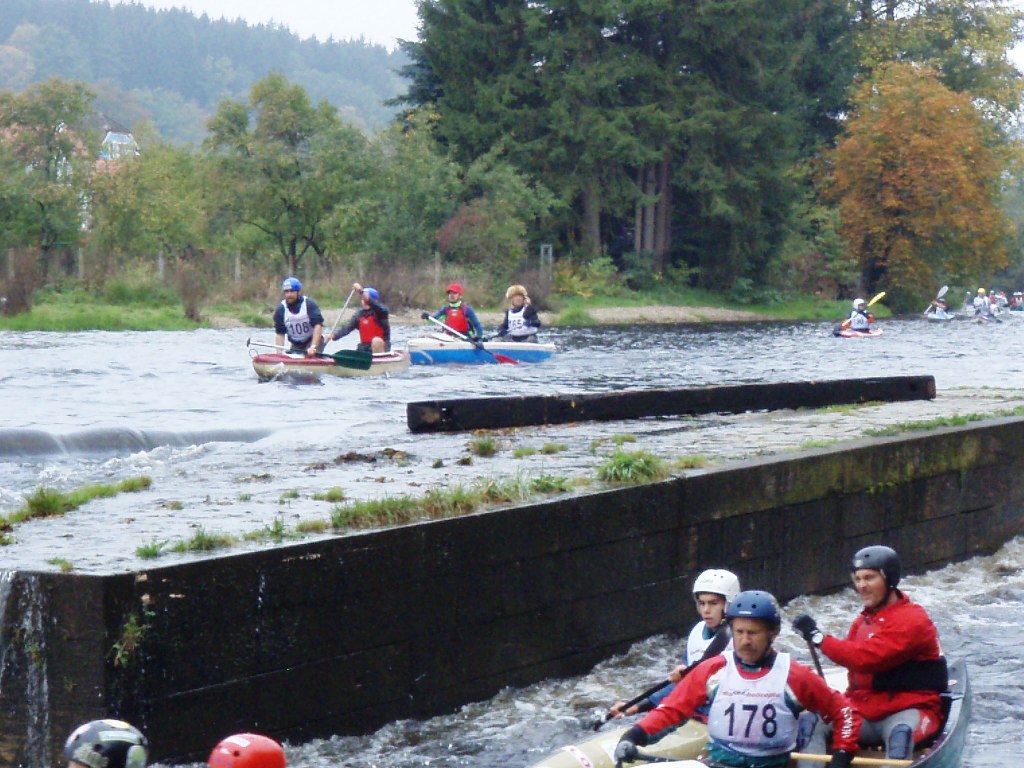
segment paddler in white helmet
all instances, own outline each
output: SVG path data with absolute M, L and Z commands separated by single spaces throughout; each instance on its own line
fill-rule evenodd
M 673 684 L 659 690 L 637 704 L 623 710 L 625 702 L 618 702 L 610 710 L 613 716 L 618 717 L 649 711 L 658 705 L 674 688 L 689 667 L 702 660 L 715 639 L 722 633 L 708 657 L 732 648 L 732 642 L 726 620 L 726 610 L 729 604 L 741 591 L 739 578 L 732 572 L 722 569 L 708 569 L 699 574 L 693 585 L 692 590 L 697 611 L 701 619 L 691 630 L 687 639 L 681 664 L 672 670 L 667 677 Z M 697 714 L 697 719 L 706 714 L 706 710 Z
M 874 323 L 874 317 L 868 310 L 864 298 L 858 298 L 853 301 L 851 314 L 849 320 L 849 326 L 853 331 L 868 332 L 870 329 L 870 323 Z

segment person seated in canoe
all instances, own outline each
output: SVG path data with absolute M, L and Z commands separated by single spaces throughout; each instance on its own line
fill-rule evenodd
M 496 334 L 497 338 L 507 338 L 515 342 L 537 342 L 537 333 L 541 327 L 541 323 L 538 313 L 531 303 L 525 287 L 519 284 L 508 287 L 505 296 L 509 304 Z
M 276 309 L 273 318 L 276 335 L 276 343 L 278 347 L 284 347 L 286 337 L 290 345 L 287 353 L 314 356 L 324 348 L 322 338 L 324 318 L 316 302 L 312 298 L 302 295 L 302 284 L 296 277 L 288 277 L 282 283 L 283 300 Z
M 106 768 L 145 768 L 148 757 L 148 742 L 140 731 L 125 721 L 113 719 L 102 719 L 86 723 L 76 728 L 65 741 L 64 754 L 70 768 L 95 768 L 100 765 Z
M 849 318 L 843 321 L 840 327 L 847 328 L 852 330 L 866 333 L 870 331 L 870 324 L 875 322 L 875 318 L 873 314 L 868 311 L 865 300 L 861 298 L 857 298 L 853 302 L 852 306 L 853 310 Z
M 1024 293 L 1018 291 L 1013 293 L 1010 303 L 1009 309 L 1012 311 L 1024 311 Z
M 725 618 L 726 607 L 740 592 L 740 583 L 738 577 L 730 571 L 721 569 L 708 569 L 699 574 L 693 585 L 693 594 L 697 612 L 701 619 L 690 631 L 684 650 L 682 663 L 669 673 L 668 678 L 673 684 L 658 691 L 636 704 L 624 709 L 625 702 L 618 702 L 610 708 L 611 716 L 616 717 L 650 711 L 663 701 L 688 672 L 688 667 L 702 661 L 718 632 L 727 637 L 729 630 Z M 732 650 L 732 639 L 728 639 L 710 655 Z M 706 722 L 706 707 L 695 713 L 694 718 Z
M 451 329 L 469 337 L 471 341 L 481 343 L 484 335 L 482 327 L 473 308 L 463 300 L 463 288 L 460 283 L 454 282 L 447 285 L 447 304 L 432 315 L 434 318 L 443 322 Z
M 624 762 L 635 760 L 638 746 L 648 745 L 651 736 L 693 717 L 703 705 L 709 704 L 707 757 L 710 765 L 743 768 L 783 768 L 797 744 L 799 714 L 805 710 L 819 714 L 834 724 L 832 768 L 848 768 L 857 749 L 861 719 L 844 695 L 830 688 L 814 671 L 772 647 L 782 625 L 777 599 L 768 592 L 755 590 L 739 593 L 726 607 L 726 618 L 733 634 L 734 650 L 703 661 L 679 683 L 671 694 L 655 709 L 625 732 L 615 747 L 614 760 Z
M 287 764 L 284 750 L 278 742 L 266 736 L 250 733 L 240 733 L 225 738 L 215 746 L 208 759 L 207 764 L 210 768 L 286 768 Z
M 901 577 L 901 564 L 897 553 L 889 547 L 876 545 L 863 548 L 854 555 L 851 566 L 853 584 L 864 608 L 854 621 L 845 640 L 822 632 L 811 616 L 804 614 L 793 619 L 793 628 L 812 646 L 818 648 L 830 659 L 848 670 L 847 698 L 864 720 L 859 743 L 866 746 L 884 746 L 887 758 L 910 759 L 914 747 L 937 733 L 942 724 L 941 692 L 948 688 L 947 666 L 940 647 L 937 629 L 926 611 L 897 588 Z M 826 726 L 818 722 L 805 751 L 823 754 Z
M 977 295 L 973 301 L 973 306 L 976 316 L 987 317 L 992 316 L 991 306 L 985 289 L 982 287 L 977 289 Z
M 345 325 L 331 333 L 327 339 L 327 343 L 342 338 L 358 328 L 360 337 L 356 350 L 377 353 L 382 353 L 391 351 L 391 333 L 388 307 L 381 303 L 379 291 L 371 287 L 364 288 L 358 283 L 353 283 L 352 290 L 361 295 L 361 307 Z

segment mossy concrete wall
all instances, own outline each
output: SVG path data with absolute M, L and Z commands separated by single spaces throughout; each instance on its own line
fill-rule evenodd
M 545 677 L 578 674 L 641 638 L 683 626 L 695 620 L 688 590 L 696 574 L 705 567 L 726 567 L 738 572 L 745 587 L 768 589 L 784 600 L 802 593 L 833 590 L 847 584 L 849 555 L 862 545 L 881 542 L 898 548 L 908 570 L 917 571 L 993 550 L 1024 529 L 1024 419 L 1008 418 L 902 438 L 873 439 L 829 449 L 752 461 L 647 486 L 615 489 L 373 533 L 362 533 L 119 575 L 0 574 L 0 594 L 5 600 L 0 697 L 0 764 L 10 765 L 56 764 L 63 738 L 78 721 L 113 714 L 137 723 L 149 735 L 156 758 L 166 761 L 201 760 L 224 734 L 251 729 L 292 741 L 338 733 L 367 732 L 390 720 L 436 714 Z

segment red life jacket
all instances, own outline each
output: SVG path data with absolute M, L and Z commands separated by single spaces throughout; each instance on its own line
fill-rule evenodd
M 465 313 L 464 304 L 461 303 L 457 306 L 450 305 L 445 308 L 446 320 L 446 324 L 452 329 L 464 334 L 468 333 L 470 329 L 470 325 Z
M 370 343 L 375 337 L 379 337 L 387 342 L 387 337 L 384 329 L 378 322 L 372 311 L 367 311 L 361 315 L 358 322 L 359 326 L 360 341 L 364 343 Z

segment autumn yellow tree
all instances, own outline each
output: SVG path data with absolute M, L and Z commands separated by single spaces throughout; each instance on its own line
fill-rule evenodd
M 966 94 L 954 93 L 942 84 L 934 70 L 908 64 L 884 64 L 875 71 L 875 77 L 856 90 L 853 112 L 831 158 L 833 190 L 841 213 L 841 235 L 862 269 L 863 290 L 869 293 L 879 287 L 907 298 L 930 292 L 941 282 L 986 276 L 1006 265 L 1011 227 L 999 207 L 1000 175 L 1006 161 L 993 128 L 982 118 Z

